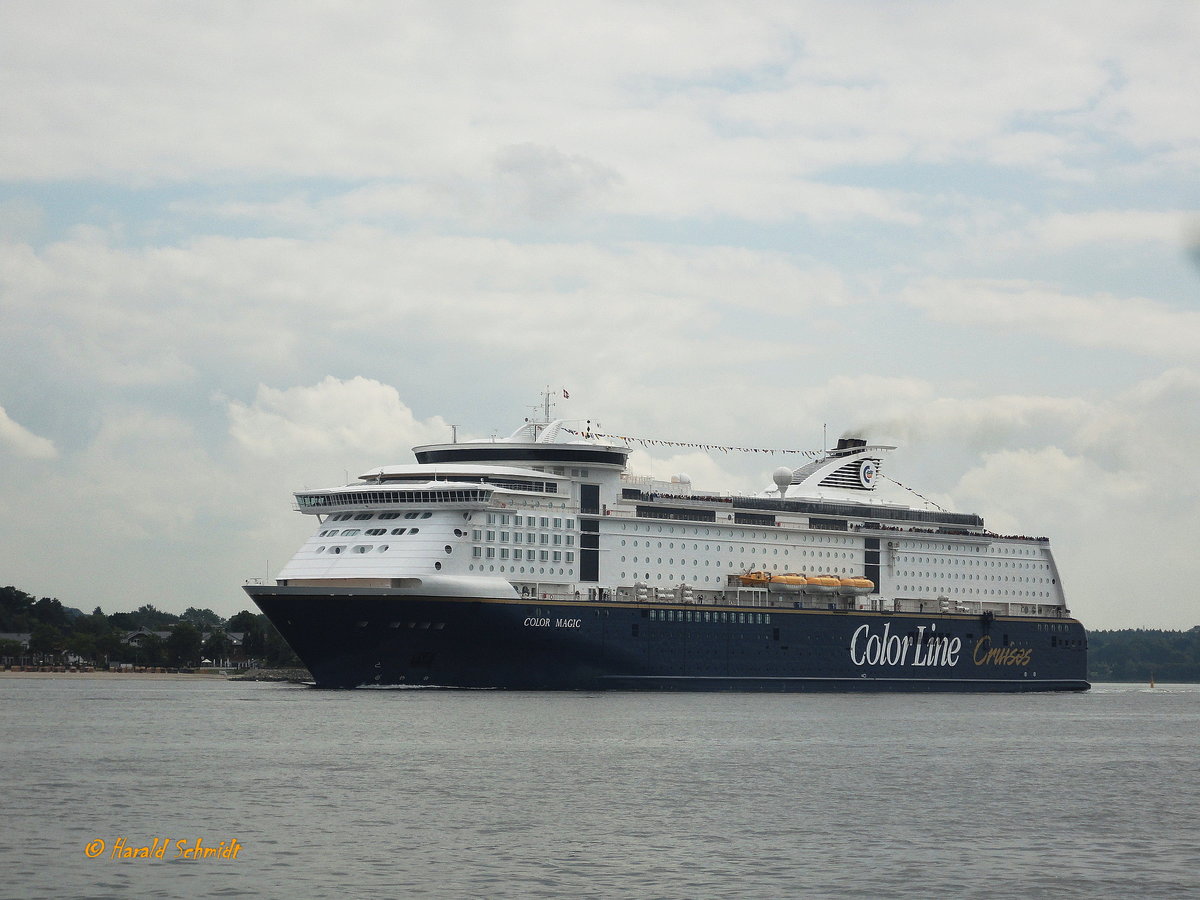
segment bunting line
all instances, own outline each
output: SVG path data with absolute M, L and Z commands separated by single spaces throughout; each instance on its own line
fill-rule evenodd
M 564 427 L 562 430 L 573 435 L 586 438 L 603 438 L 620 440 L 626 443 L 636 443 L 646 446 L 660 446 L 697 449 L 708 451 L 772 454 L 785 454 L 802 455 L 812 459 L 817 459 L 824 455 L 821 451 L 793 449 L 745 447 L 642 438 L 599 432 L 590 430 L 581 432 Z
M 935 507 L 942 512 L 950 512 L 939 504 L 921 494 L 912 488 L 881 473 L 881 477 L 890 482 L 911 493 L 926 503 Z

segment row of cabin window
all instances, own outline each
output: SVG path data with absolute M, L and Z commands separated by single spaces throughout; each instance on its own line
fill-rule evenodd
M 323 537 L 329 537 L 341 535 L 343 537 L 353 536 L 362 533 L 369 536 L 378 536 L 388 533 L 387 529 L 379 528 L 367 529 L 364 533 L 361 529 L 353 528 L 348 529 L 333 529 L 320 532 L 318 536 Z M 420 529 L 415 527 L 410 528 L 397 528 L 391 529 L 390 534 L 394 535 L 415 534 L 419 533 Z
M 670 621 L 703 622 L 743 624 L 770 624 L 770 613 L 755 613 L 700 610 L 681 610 L 669 609 L 661 610 L 653 608 L 649 610 L 651 620 Z
M 547 561 L 560 562 L 564 561 L 563 551 L 525 550 L 525 561 Z M 497 559 L 497 548 L 487 547 L 488 548 L 473 547 L 473 558 L 478 559 L 484 558 L 489 559 Z M 499 548 L 498 558 L 504 560 L 510 559 L 521 560 L 521 550 L 515 549 L 511 551 L 507 548 Z M 565 554 L 565 562 L 573 563 L 575 556 L 574 552 L 568 551 Z
M 569 534 L 565 535 L 557 534 L 550 535 L 546 533 L 536 534 L 532 532 L 517 532 L 499 531 L 498 536 L 499 542 L 508 543 L 548 544 L 574 546 L 574 535 Z M 497 541 L 497 532 L 493 530 L 483 531 L 479 529 L 472 529 L 472 540 L 477 541 L 485 540 L 489 542 Z
M 795 545 L 802 543 L 812 543 L 845 546 L 861 546 L 861 539 L 813 534 L 797 534 L 793 531 L 762 532 L 718 527 L 706 528 L 669 525 L 655 525 L 632 523 L 621 523 L 621 531 L 627 531 L 666 534 L 678 533 L 684 536 L 707 536 L 742 541 L 777 542 Z
M 984 558 L 980 559 L 969 558 L 963 559 L 936 557 L 917 557 L 901 556 L 897 559 L 897 563 L 914 563 L 992 567 L 1034 569 L 1049 570 L 1049 563 L 1022 564 L 1018 562 L 1010 562 L 1001 560 Z
M 955 593 L 993 596 L 1034 597 L 1048 598 L 1052 593 L 1045 591 L 1026 591 L 990 588 L 991 587 L 977 588 L 964 588 L 944 586 L 939 586 L 936 590 L 943 591 L 948 594 Z M 913 585 L 903 584 L 896 587 L 899 592 L 917 592 L 930 589 L 928 585 Z
M 543 528 L 550 527 L 558 529 L 565 528 L 571 531 L 574 527 L 574 520 L 570 518 L 564 519 L 560 517 L 539 517 L 531 515 L 525 516 L 520 514 L 487 513 L 487 525 L 512 525 L 516 527 L 530 527 L 539 526 Z
M 1040 547 L 1029 547 L 1002 545 L 964 547 L 959 545 L 943 544 L 934 544 L 922 542 L 902 541 L 898 549 L 903 550 L 918 551 L 923 553 L 936 552 L 980 553 L 1011 555 L 1030 557 L 1038 557 L 1042 555 Z
M 389 520 L 398 518 L 402 516 L 406 519 L 427 519 L 432 516 L 432 512 L 426 511 L 410 511 L 405 513 L 395 512 L 386 512 L 378 514 L 379 520 Z M 328 521 L 335 522 L 352 520 L 359 521 L 371 520 L 377 516 L 373 513 L 342 513 L 329 516 Z

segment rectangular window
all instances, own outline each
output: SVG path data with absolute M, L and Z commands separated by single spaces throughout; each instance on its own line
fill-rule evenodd
M 575 527 L 573 519 L 565 519 L 565 529 L 572 529 Z
M 562 541 L 562 535 L 558 534 L 553 534 L 553 545 L 561 545 Z
M 501 515 L 499 524 L 503 525 L 507 525 L 510 523 L 510 519 L 509 515 L 505 514 Z
M 561 562 L 561 551 L 553 551 L 552 560 L 553 562 L 557 563 Z
M 494 530 L 488 530 L 486 533 L 486 540 L 490 541 L 494 541 L 496 533 Z
M 508 548 L 500 548 L 500 559 L 508 559 L 510 552 Z
M 548 558 L 548 551 L 543 550 L 539 552 L 539 561 L 545 562 Z
M 562 519 L 557 517 L 553 518 L 553 528 L 562 528 Z
M 482 531 L 478 529 L 472 529 L 472 540 L 477 542 L 482 540 Z
M 492 513 L 487 513 L 487 524 L 492 525 L 496 524 L 496 514 Z
M 482 548 L 477 546 L 473 548 L 473 558 L 477 559 L 482 557 Z
M 509 532 L 505 531 L 500 532 L 499 540 L 502 542 L 509 542 Z
M 519 515 L 514 515 L 513 525 L 520 528 L 523 524 L 523 516 Z
M 566 552 L 566 563 L 574 563 L 574 552 Z
M 566 535 L 566 546 L 573 546 L 574 542 L 574 535 Z
M 491 559 L 495 558 L 495 548 L 489 547 L 486 550 L 486 558 Z
M 540 517 L 540 526 L 544 528 L 549 526 L 549 519 L 546 517 Z
M 548 534 L 543 533 L 539 535 L 539 543 L 544 545 L 548 543 Z
M 531 549 L 526 551 L 526 560 L 531 562 L 535 560 L 536 551 Z

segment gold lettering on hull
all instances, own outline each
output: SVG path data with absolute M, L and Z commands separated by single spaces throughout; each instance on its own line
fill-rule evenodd
M 991 647 L 991 636 L 985 635 L 978 639 L 974 647 L 972 658 L 975 665 L 1028 666 L 1032 658 L 1032 649 L 1017 647 Z

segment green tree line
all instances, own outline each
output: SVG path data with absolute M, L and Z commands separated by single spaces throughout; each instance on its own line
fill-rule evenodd
M 97 606 L 90 615 L 65 606 L 56 598 L 36 598 L 11 586 L 0 588 L 0 632 L 30 634 L 28 649 L 17 641 L 0 639 L 0 659 L 24 659 L 35 664 L 53 664 L 69 655 L 97 666 L 122 663 L 144 666 L 188 667 L 198 665 L 201 659 L 222 660 L 233 655 L 234 645 L 228 633 L 244 633 L 243 654 L 267 666 L 297 666 L 301 663 L 265 615 L 244 610 L 226 620 L 211 610 L 189 607 L 182 615 L 161 611 L 149 603 L 132 612 L 106 614 Z M 152 631 L 169 631 L 166 639 L 154 633 L 143 636 L 139 647 L 124 642 L 126 635 L 142 628 Z
M 1088 658 L 1089 680 L 1094 682 L 1119 681 L 1200 682 L 1200 625 L 1186 631 L 1176 631 L 1133 629 L 1088 632 Z

